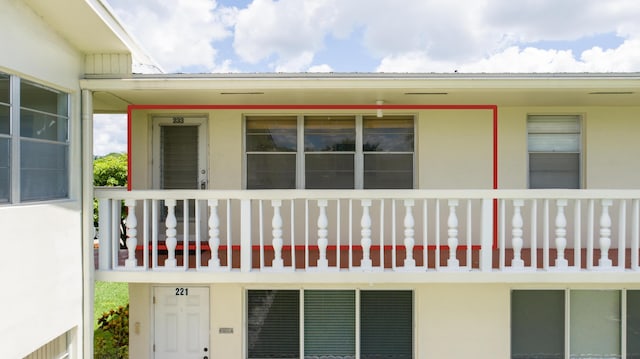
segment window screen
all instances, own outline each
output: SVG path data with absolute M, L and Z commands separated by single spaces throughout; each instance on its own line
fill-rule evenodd
M 527 125 L 528 135 L 529 169 L 529 188 L 580 188 L 580 117 L 575 115 L 555 116 L 529 116 Z
M 305 189 L 355 189 L 355 174 L 354 170 L 355 158 L 355 145 L 356 139 L 355 118 L 350 116 L 314 116 L 305 118 L 304 127 L 305 173 Z
M 620 325 L 621 320 L 620 309 L 620 291 L 592 290 L 576 290 L 570 292 L 570 358 L 619 358 L 621 354 Z
M 580 116 L 529 116 L 527 123 L 529 158 L 529 188 L 580 188 Z
M 640 290 L 627 290 L 627 331 L 626 335 L 627 347 L 627 358 L 632 359 L 640 359 Z
M 564 290 L 517 290 L 512 292 L 511 297 L 511 359 L 564 359 L 564 348 L 565 312 L 564 307 L 565 303 Z
M 255 116 L 246 118 L 246 139 L 245 143 L 247 155 L 247 189 L 296 189 L 296 162 L 297 140 L 297 118 L 293 116 L 281 117 L 264 117 Z
M 382 118 L 365 116 L 363 120 L 364 183 L 364 189 L 413 189 L 413 167 L 414 133 L 413 116 L 389 116 Z
M 316 290 L 306 290 L 304 294 L 304 358 L 334 358 L 339 359 L 353 358 L 355 354 L 355 291 L 343 290 L 324 291 Z
M 20 120 L 20 201 L 31 201 L 64 198 L 68 198 L 69 190 L 68 115 L 68 95 L 25 81 L 20 81 L 20 99 L 21 103 Z
M 272 358 L 298 358 L 300 353 L 299 342 L 300 333 L 299 328 L 299 290 L 250 290 L 248 294 L 248 315 L 247 319 L 248 327 L 247 337 L 248 343 L 248 359 Z
M 361 336 L 360 341 L 361 359 L 409 359 L 413 357 L 413 300 L 411 291 L 360 291 L 360 330 Z

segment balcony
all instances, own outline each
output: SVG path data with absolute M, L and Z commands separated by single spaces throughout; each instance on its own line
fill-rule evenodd
M 597 281 L 617 272 L 619 280 L 637 281 L 640 275 L 640 190 L 345 190 L 191 191 L 181 190 L 135 191 L 96 189 L 95 196 L 99 203 L 99 250 L 96 277 L 107 280 L 138 281 L 156 280 L 196 282 L 200 280 L 251 281 L 267 278 L 273 281 L 308 280 L 324 281 L 337 280 L 393 281 L 399 278 L 409 281 L 469 280 L 474 277 L 487 281 L 510 280 L 508 276 L 519 275 L 517 281 L 556 280 Z

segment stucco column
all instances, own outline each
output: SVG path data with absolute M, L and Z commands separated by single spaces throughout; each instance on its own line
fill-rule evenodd
M 93 222 L 93 113 L 92 92 L 88 90 L 82 90 L 81 105 L 81 134 L 82 138 L 81 149 L 82 166 L 81 170 L 82 202 L 82 261 L 83 283 L 83 323 L 82 327 L 79 331 L 78 342 L 79 347 L 78 352 L 83 353 L 82 357 L 87 358 L 93 358 L 93 326 L 94 288 L 94 260 L 93 237 L 94 230 Z

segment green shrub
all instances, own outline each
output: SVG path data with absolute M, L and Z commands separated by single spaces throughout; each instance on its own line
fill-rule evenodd
M 129 334 L 129 304 L 125 306 L 121 306 L 117 309 L 106 312 L 98 319 L 98 327 L 94 332 L 94 359 L 123 359 L 128 358 Z

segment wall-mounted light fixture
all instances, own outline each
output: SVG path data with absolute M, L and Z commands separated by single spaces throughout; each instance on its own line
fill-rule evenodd
M 376 114 L 376 115 L 378 118 L 382 118 L 383 117 L 383 113 L 381 108 L 378 108 Z M 383 105 L 384 101 L 382 100 L 377 100 L 376 103 L 376 105 L 380 106 Z

